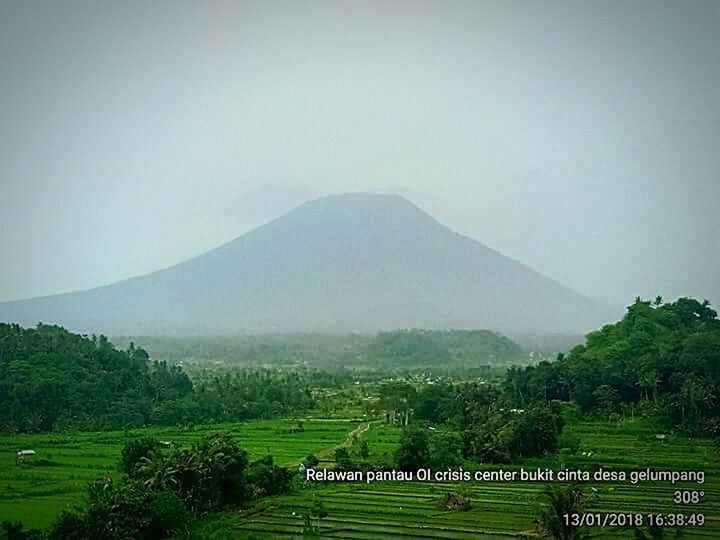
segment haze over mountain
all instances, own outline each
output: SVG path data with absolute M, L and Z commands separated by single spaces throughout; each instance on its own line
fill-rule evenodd
M 585 332 L 613 319 L 612 311 L 470 238 L 455 233 L 406 200 L 395 195 L 349 194 L 316 199 L 214 250 L 161 271 L 95 289 L 0 304 L 0 320 L 30 325 L 40 322 L 61 324 L 75 331 L 114 334 L 185 334 L 373 331 L 400 328 L 487 328 L 511 334 L 521 332 Z

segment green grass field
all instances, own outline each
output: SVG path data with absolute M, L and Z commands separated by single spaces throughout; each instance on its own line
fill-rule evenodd
M 117 466 L 122 448 L 128 439 L 148 435 L 182 446 L 190 444 L 203 435 L 220 431 L 231 433 L 248 452 L 251 460 L 270 454 L 280 465 L 294 465 L 310 453 L 325 453 L 345 440 L 347 434 L 359 426 L 346 420 L 303 420 L 304 431 L 291 434 L 290 427 L 297 425 L 297 420 L 261 420 L 241 423 L 221 424 L 183 428 L 150 428 L 127 431 L 29 435 L 0 435 L 0 520 L 20 521 L 29 528 L 49 526 L 61 511 L 82 501 L 89 481 L 105 475 L 118 475 Z M 38 454 L 23 464 L 15 464 L 16 452 L 22 449 L 34 449 Z
M 355 539 L 430 538 L 464 539 L 534 537 L 534 521 L 543 498 L 544 483 L 507 483 L 388 482 L 369 484 L 332 484 L 310 487 L 292 495 L 263 499 L 254 508 L 208 517 L 196 526 L 199 538 L 299 538 L 302 532 L 303 516 L 316 498 L 322 501 L 329 514 L 321 523 L 322 537 Z M 82 501 L 87 483 L 101 475 L 117 475 L 116 466 L 125 440 L 146 434 L 187 446 L 202 435 L 218 431 L 231 432 L 254 459 L 271 453 L 279 464 L 294 465 L 311 452 L 329 460 L 334 447 L 348 442 L 348 434 L 355 431 L 369 444 L 371 460 L 394 453 L 401 433 L 397 428 L 380 423 L 353 423 L 347 420 L 305 419 L 303 432 L 290 433 L 297 420 L 272 420 L 182 428 L 145 429 L 119 432 L 0 436 L 0 520 L 22 521 L 28 527 L 47 527 L 62 509 Z M 590 469 L 600 464 L 607 469 L 630 469 L 703 470 L 707 474 L 705 484 L 640 484 L 590 482 L 584 489 L 595 498 L 588 510 L 600 512 L 703 512 L 706 517 L 705 527 L 685 530 L 685 538 L 720 538 L 720 461 L 710 439 L 692 439 L 668 434 L 664 439 L 656 438 L 656 428 L 639 421 L 618 426 L 606 423 L 580 423 L 571 427 L 581 440 L 581 449 L 576 455 L 558 455 L 524 462 L 523 467 Z M 442 511 L 436 503 L 445 493 L 461 489 L 473 500 L 470 511 Z M 675 489 L 693 489 L 705 492 L 703 504 L 678 507 L 671 500 Z M 618 529 L 594 529 L 593 537 L 632 538 L 631 531 Z M 37 451 L 33 464 L 15 465 L 15 452 L 28 447 Z
M 460 485 L 440 482 L 395 482 L 372 484 L 328 484 L 287 496 L 266 499 L 252 509 L 206 519 L 198 528 L 199 538 L 289 538 L 301 536 L 304 515 L 312 505 L 314 497 L 320 499 L 329 513 L 321 523 L 322 537 L 347 539 L 438 538 L 454 539 L 532 537 L 536 535 L 534 521 L 543 502 L 545 483 L 469 483 Z M 600 512 L 703 512 L 707 518 L 703 528 L 684 529 L 684 538 L 720 538 L 720 461 L 710 440 L 667 435 L 662 441 L 656 438 L 656 430 L 640 421 L 619 426 L 602 423 L 582 423 L 573 427 L 583 442 L 578 455 L 553 457 L 526 462 L 524 467 L 579 468 L 590 469 L 596 464 L 608 469 L 640 469 L 648 467 L 660 470 L 705 470 L 705 484 L 640 484 L 593 482 L 584 485 L 585 492 L 595 497 L 587 511 Z M 397 439 L 397 429 L 375 424 L 362 436 L 381 454 L 392 449 Z M 473 506 L 469 511 L 443 511 L 435 504 L 444 494 L 460 487 L 470 496 Z M 704 503 L 697 505 L 677 506 L 671 501 L 675 489 L 694 489 L 704 491 Z M 626 529 L 593 529 L 593 537 L 633 538 L 633 533 Z

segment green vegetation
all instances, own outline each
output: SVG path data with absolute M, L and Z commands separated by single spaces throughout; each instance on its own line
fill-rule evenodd
M 303 413 L 312 406 L 311 380 L 328 378 L 321 374 L 279 373 L 272 370 L 257 370 L 211 376 L 194 384 L 181 368 L 163 361 L 150 361 L 146 351 L 131 344 L 126 351 L 117 350 L 104 336 L 89 338 L 73 334 L 57 326 L 38 325 L 37 329 L 24 329 L 17 325 L 0 324 L 0 431 L 25 432 L 113 429 L 151 425 L 168 425 L 277 417 Z
M 541 511 L 537 521 L 539 532 L 558 540 L 581 540 L 589 537 L 588 533 L 567 520 L 566 516 L 586 511 L 587 507 L 582 490 L 574 486 L 562 487 L 555 485 L 547 488 L 544 493 L 547 497 L 547 506 Z
M 548 484 L 544 482 L 472 482 L 464 483 L 437 481 L 415 482 L 329 483 L 261 501 L 246 511 L 208 516 L 193 526 L 193 538 L 224 538 L 223 533 L 242 539 L 301 538 L 304 516 L 319 499 L 328 515 L 320 521 L 320 537 L 371 540 L 408 538 L 474 539 L 540 538 L 542 530 L 538 522 L 549 507 L 548 490 L 553 487 L 561 492 L 570 487 L 581 490 L 584 509 L 590 512 L 685 512 L 703 512 L 707 517 L 704 527 L 683 529 L 685 539 L 709 539 L 720 537 L 720 462 L 711 439 L 692 439 L 679 434 L 657 439 L 657 427 L 645 419 L 628 419 L 620 423 L 598 420 L 574 422 L 572 428 L 580 440 L 580 450 L 574 454 L 557 453 L 528 459 L 521 464 L 501 466 L 509 470 L 542 468 L 595 470 L 598 466 L 621 470 L 653 468 L 668 470 L 706 470 L 705 484 L 653 482 L 632 485 L 627 482 L 601 482 Z M 401 429 L 396 427 L 375 424 L 363 435 L 372 450 L 376 441 L 389 437 L 394 431 L 396 441 Z M 705 492 L 703 503 L 678 507 L 673 502 L 673 490 L 701 490 Z M 594 528 L 582 530 L 593 538 L 634 538 L 634 531 L 627 528 Z M 459 491 L 472 503 L 470 509 L 442 510 L 437 505 L 449 494 Z M 676 528 L 666 528 L 665 538 L 674 538 Z M 490 470 L 499 466 L 486 465 L 482 468 Z
M 123 472 L 129 475 L 133 474 L 138 466 L 142 465 L 144 461 L 152 458 L 154 453 L 158 452 L 161 447 L 161 443 L 154 437 L 145 436 L 143 437 L 129 440 L 122 449 L 120 464 L 119 468 Z
M 382 402 L 391 412 L 391 418 L 401 418 L 400 425 L 406 424 L 407 411 L 413 411 L 415 420 L 432 425 L 432 434 L 425 428 L 411 425 L 405 432 L 401 440 L 399 466 L 408 470 L 432 466 L 446 467 L 458 464 L 463 459 L 471 459 L 479 463 L 510 463 L 526 457 L 542 455 L 555 450 L 558 446 L 565 422 L 561 415 L 561 406 L 557 403 L 536 402 L 526 409 L 511 408 L 508 398 L 493 385 L 474 383 L 427 385 L 418 392 L 410 385 L 403 383 L 391 383 L 381 389 Z
M 0 431 L 23 432 L 43 431 L 79 428 L 100 429 L 129 424 L 142 425 L 153 417 L 153 409 L 175 400 L 181 400 L 192 392 L 192 383 L 181 370 L 161 362 L 149 363 L 147 354 L 143 349 L 132 346 L 126 351 L 117 351 L 104 336 L 88 338 L 70 333 L 59 327 L 39 324 L 36 329 L 24 329 L 17 325 L 0 324 Z
M 647 521 L 619 527 L 580 526 L 567 521 L 573 512 L 704 513 L 704 526 L 684 528 L 684 538 L 720 537 L 720 442 L 720 348 L 720 321 L 708 304 L 685 298 L 669 304 L 636 300 L 622 320 L 589 335 L 586 342 L 554 361 L 509 368 L 501 379 L 482 367 L 491 356 L 507 358 L 517 353 L 512 343 L 491 333 L 405 330 L 351 339 L 338 358 L 360 358 L 358 365 L 322 370 L 294 363 L 291 342 L 279 339 L 269 350 L 281 360 L 276 365 L 239 368 L 241 360 L 184 367 L 151 361 L 145 351 L 131 344 L 122 352 L 105 339 L 75 336 L 60 328 L 41 325 L 32 331 L 4 324 L 0 361 L 4 435 L 0 435 L 0 516 L 4 519 L 0 539 L 143 538 L 281 538 L 285 537 L 396 538 L 668 538 L 680 533 Z M 704 482 L 631 481 L 615 478 L 604 481 L 581 475 L 601 471 L 619 473 L 648 469 L 671 471 L 704 471 Z M 305 479 L 301 467 L 334 469 L 337 474 L 363 472 L 416 475 L 408 481 L 338 482 Z M 473 478 L 472 472 L 516 471 L 522 469 L 538 474 L 538 479 L 505 481 Z M 300 342 L 344 347 L 342 339 L 304 336 Z M 673 501 L 676 489 L 696 494 L 680 505 Z M 568 472 L 568 477 L 548 482 L 547 471 Z M 371 368 L 372 362 L 387 362 L 388 369 Z M 30 532 L 15 523 L 46 529 Z M 290 348 L 283 362 L 280 342 Z M 71 431 L 96 426 L 104 431 Z M 430 469 L 428 479 L 416 476 Z
M 48 527 L 64 509 L 70 509 L 83 501 L 88 483 L 100 478 L 119 478 L 122 455 L 127 442 L 149 437 L 166 444 L 162 448 L 189 447 L 201 438 L 216 432 L 223 432 L 232 435 L 248 453 L 249 460 L 257 460 L 269 454 L 278 465 L 294 467 L 310 452 L 319 455 L 342 443 L 356 426 L 346 420 L 324 420 L 304 419 L 302 432 L 292 431 L 298 421 L 276 419 L 234 423 L 208 424 L 197 426 L 135 429 L 124 431 L 86 432 L 54 434 L 0 434 L 0 520 L 20 521 L 28 527 Z M 38 453 L 21 464 L 16 464 L 16 452 L 22 449 L 33 449 Z
M 517 361 L 525 356 L 524 351 L 508 338 L 486 330 L 465 331 L 461 330 L 442 331 L 426 330 L 400 330 L 396 331 L 379 333 L 370 344 L 367 357 L 382 360 L 392 366 L 410 366 L 419 367 L 457 365 L 474 365 L 479 368 L 478 360 L 484 360 L 488 366 L 509 359 Z
M 47 534 L 50 540 L 102 538 L 110 540 L 142 539 L 152 540 L 187 531 L 192 517 L 210 511 L 214 511 L 248 502 L 263 496 L 287 493 L 293 473 L 274 464 L 269 456 L 250 464 L 247 454 L 230 435 L 217 433 L 202 438 L 189 448 L 177 448 L 166 452 L 158 448 L 151 451 L 129 467 L 130 473 L 118 482 L 109 477 L 89 484 L 87 502 L 84 506 L 63 512 Z M 123 453 L 124 458 L 137 453 L 138 444 L 131 440 Z M 146 438 L 141 446 L 148 447 Z
M 557 362 L 542 362 L 536 366 L 509 370 L 504 386 L 506 393 L 519 408 L 530 403 L 555 400 L 572 401 L 586 414 L 605 418 L 636 415 L 653 416 L 670 428 L 680 429 L 690 434 L 714 433 L 720 420 L 720 322 L 715 311 L 708 304 L 685 298 L 665 305 L 659 297 L 653 302 L 637 299 L 620 322 L 605 327 L 588 335 L 586 343 L 572 349 L 568 355 L 559 357 Z
M 369 368 L 386 370 L 424 367 L 487 370 L 492 366 L 524 362 L 528 353 L 508 338 L 487 330 L 452 330 L 448 331 L 408 329 L 380 333 L 376 335 L 351 334 L 345 336 L 318 334 L 249 336 L 198 338 L 140 337 L 115 339 L 119 343 L 128 346 L 134 340 L 143 343 L 152 356 L 187 365 L 207 366 L 262 367 L 311 367 L 329 369 L 344 367 Z

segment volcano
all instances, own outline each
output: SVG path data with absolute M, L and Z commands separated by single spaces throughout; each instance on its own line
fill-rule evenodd
M 34 326 L 37 322 L 60 324 L 74 331 L 115 335 L 204 335 L 249 333 L 348 332 L 369 332 L 399 328 L 485 328 L 507 333 L 575 333 L 588 331 L 613 318 L 608 308 L 565 287 L 551 279 L 469 237 L 454 232 L 399 195 L 349 194 L 324 197 L 304 204 L 282 216 L 200 256 L 156 272 L 94 289 L 0 304 L 0 320 Z

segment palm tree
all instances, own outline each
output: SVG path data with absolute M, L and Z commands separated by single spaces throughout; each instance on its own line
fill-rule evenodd
M 641 393 L 644 394 L 644 399 L 650 401 L 650 395 L 652 395 L 652 400 L 657 404 L 657 387 L 660 382 L 659 374 L 653 369 L 647 369 L 640 374 L 640 381 Z
M 156 454 L 151 457 L 142 457 L 137 466 L 138 476 L 143 479 L 143 484 L 147 487 L 154 490 L 177 490 L 176 468 L 170 466 L 169 462 L 161 454 Z
M 690 375 L 685 381 L 680 389 L 679 400 L 683 422 L 689 416 L 696 414 L 698 410 L 714 405 L 714 397 L 711 386 L 707 384 L 703 378 L 695 375 Z
M 537 520 L 538 529 L 546 536 L 556 540 L 581 540 L 589 538 L 588 534 L 572 524 L 572 520 L 567 517 L 581 513 L 585 506 L 583 492 L 573 486 L 565 487 L 550 486 L 544 493 L 548 498 L 548 506 L 544 508 Z

